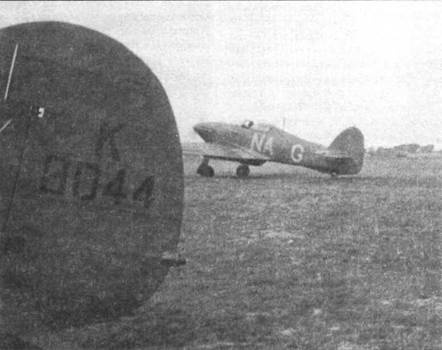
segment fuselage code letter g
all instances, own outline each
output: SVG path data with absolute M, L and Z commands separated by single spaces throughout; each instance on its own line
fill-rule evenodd
M 294 163 L 298 163 L 302 161 L 303 157 L 304 150 L 303 146 L 299 144 L 296 144 L 292 146 L 291 151 L 291 158 Z

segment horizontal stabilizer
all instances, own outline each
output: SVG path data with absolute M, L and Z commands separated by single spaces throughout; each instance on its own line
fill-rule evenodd
M 351 159 L 351 157 L 348 153 L 344 152 L 336 151 L 328 149 L 324 149 L 322 150 L 316 151 L 315 153 L 324 157 L 332 159 Z

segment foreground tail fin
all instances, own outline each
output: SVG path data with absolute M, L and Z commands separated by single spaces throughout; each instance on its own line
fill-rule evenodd
M 346 129 L 339 134 L 333 141 L 328 148 L 333 151 L 336 151 L 344 154 L 353 160 L 349 163 L 343 164 L 343 168 L 338 173 L 345 174 L 356 174 L 361 170 L 363 163 L 365 150 L 364 149 L 364 137 L 362 133 L 359 129 L 355 127 L 351 127 Z

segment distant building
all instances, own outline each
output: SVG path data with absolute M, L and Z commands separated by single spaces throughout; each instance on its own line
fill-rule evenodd
M 430 153 L 434 151 L 434 145 L 430 144 L 428 145 L 422 146 L 419 148 L 419 152 L 422 153 Z
M 392 147 L 378 147 L 376 150 L 373 146 L 368 149 L 368 154 L 373 155 L 388 157 L 406 157 L 413 154 L 419 153 L 424 153 L 426 154 L 436 152 L 439 148 L 432 144 L 424 145 L 426 146 L 422 146 L 412 143 L 414 144 L 403 144 Z
M 375 147 L 370 147 L 366 149 L 366 154 L 370 155 L 371 156 L 377 155 L 376 154 L 377 151 Z
M 418 144 L 404 144 L 400 145 L 393 147 L 393 151 L 399 152 L 412 153 L 416 153 L 417 151 L 420 147 Z

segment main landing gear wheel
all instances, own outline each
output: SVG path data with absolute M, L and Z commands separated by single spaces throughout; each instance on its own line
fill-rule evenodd
M 249 166 L 243 164 L 237 167 L 236 173 L 239 178 L 244 178 L 248 176 L 250 172 Z
M 197 172 L 200 175 L 206 177 L 213 177 L 215 173 L 213 167 L 212 167 L 208 165 L 203 164 L 198 167 Z

